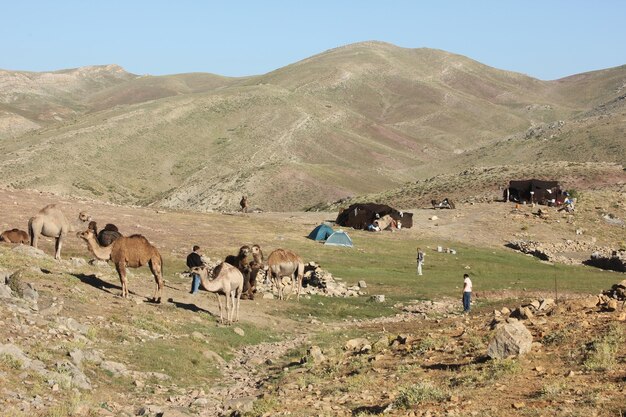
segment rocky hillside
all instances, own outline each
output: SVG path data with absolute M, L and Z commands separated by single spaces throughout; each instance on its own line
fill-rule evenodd
M 251 206 L 267 210 L 293 210 L 349 196 L 383 191 L 436 174 L 458 172 L 471 167 L 558 160 L 624 162 L 622 92 L 626 78 L 626 66 L 548 82 L 489 67 L 462 56 L 431 49 L 406 49 L 379 42 L 367 42 L 334 49 L 263 75 L 237 79 L 205 74 L 187 74 L 159 77 L 138 77 L 113 66 L 37 74 L 3 72 L 4 80 L 25 80 L 0 83 L 5 121 L 0 127 L 0 185 L 36 189 L 126 203 L 203 210 L 236 209 L 242 194 L 249 195 Z

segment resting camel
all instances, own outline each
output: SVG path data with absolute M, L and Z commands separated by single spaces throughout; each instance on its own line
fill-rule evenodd
M 115 240 L 122 236 L 119 232 L 117 227 L 113 224 L 106 224 L 105 228 L 98 232 L 97 229 L 97 225 L 95 221 L 90 221 L 87 228 L 93 230 L 96 236 L 98 241 L 101 246 L 108 246 L 112 244 Z
M 224 295 L 226 300 L 226 307 L 228 324 L 232 324 L 234 314 L 234 321 L 239 321 L 239 306 L 244 282 L 242 273 L 235 267 L 225 262 L 224 262 L 214 269 L 214 274 L 217 274 L 215 279 L 209 280 L 209 269 L 205 266 L 191 268 L 191 272 L 199 275 L 202 285 L 207 291 L 215 293 L 218 299 L 220 315 L 220 322 L 224 324 L 223 313 L 223 308 L 220 295 Z
M 47 237 L 53 237 L 56 239 L 55 246 L 55 259 L 60 260 L 62 243 L 65 236 L 71 229 L 68 221 L 62 211 L 54 204 L 50 204 L 43 208 L 33 217 L 29 219 L 28 226 L 31 246 L 37 248 L 38 240 L 40 234 Z
M 282 277 L 289 276 L 292 280 L 293 283 L 292 292 L 295 287 L 297 294 L 297 299 L 299 299 L 304 271 L 304 264 L 302 260 L 298 255 L 291 251 L 286 249 L 275 249 L 269 256 L 267 261 L 269 278 L 274 281 L 275 284 L 278 291 L 278 299 L 284 299 L 284 290 L 282 284 Z
M 88 229 L 83 232 L 76 233 L 78 237 L 86 241 L 90 252 L 97 258 L 101 260 L 112 260 L 118 273 L 122 287 L 122 297 L 127 298 L 129 294 L 126 275 L 126 267 L 136 268 L 148 264 L 156 283 L 156 287 L 153 299 L 154 302 L 160 303 L 163 285 L 162 270 L 162 258 L 157 248 L 152 245 L 143 235 L 132 235 L 128 237 L 123 236 L 114 241 L 110 246 L 104 247 L 99 244 L 93 229 Z
M 13 229 L 4 231 L 0 236 L 0 240 L 9 243 L 29 244 L 30 240 L 29 241 L 29 236 L 27 232 L 15 228 Z

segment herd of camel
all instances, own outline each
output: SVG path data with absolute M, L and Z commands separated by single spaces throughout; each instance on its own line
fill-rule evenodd
M 288 276 L 292 291 L 296 292 L 299 299 L 304 269 L 302 258 L 289 249 L 275 249 L 265 261 L 261 248 L 257 245 L 249 246 L 245 245 L 240 248 L 238 255 L 230 255 L 211 271 L 207 265 L 192 268 L 190 272 L 199 275 L 203 288 L 217 295 L 220 314 L 220 322 L 224 322 L 221 294 L 226 298 L 226 314 L 228 323 L 239 320 L 239 304 L 242 297 L 253 298 L 256 286 L 256 277 L 262 270 L 277 289 L 279 299 L 285 299 L 285 286 L 283 278 Z M 112 261 L 120 278 L 122 290 L 122 297 L 127 298 L 129 294 L 126 273 L 126 268 L 137 268 L 148 264 L 156 283 L 153 302 L 161 303 L 163 285 L 163 260 L 157 248 L 141 235 L 123 236 L 115 225 L 109 223 L 98 233 L 96 222 L 85 212 L 81 212 L 78 217 L 81 222 L 88 222 L 87 229 L 76 234 L 86 242 L 88 250 L 99 260 Z M 39 235 L 55 238 L 55 259 L 60 260 L 63 240 L 71 230 L 70 224 L 61 210 L 55 204 L 49 204 L 28 220 L 28 232 L 17 229 L 7 230 L 0 235 L 0 241 L 12 243 L 29 244 L 37 249 Z M 247 261 L 251 253 L 253 260 Z

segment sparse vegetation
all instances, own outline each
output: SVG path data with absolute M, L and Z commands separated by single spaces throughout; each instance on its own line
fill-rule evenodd
M 448 396 L 446 392 L 429 381 L 424 381 L 419 383 L 407 386 L 400 389 L 398 394 L 394 403 L 398 408 L 409 409 L 421 403 L 428 402 L 437 402 L 445 400 Z

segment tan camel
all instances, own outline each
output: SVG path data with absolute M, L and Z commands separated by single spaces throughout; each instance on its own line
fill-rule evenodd
M 84 222 L 88 222 L 92 220 L 92 217 L 85 211 L 80 211 L 78 217 L 79 221 Z
M 275 249 L 269 256 L 267 261 L 269 278 L 274 281 L 275 284 L 278 291 L 278 299 L 285 299 L 284 294 L 284 289 L 282 285 L 282 278 L 287 276 L 292 279 L 292 293 L 295 288 L 297 294 L 297 298 L 299 301 L 300 292 L 304 271 L 304 264 L 301 258 L 294 252 L 286 249 Z
M 0 236 L 0 240 L 9 243 L 29 244 L 30 240 L 29 241 L 29 236 L 27 232 L 15 228 L 13 229 L 4 231 Z
M 217 294 L 220 316 L 220 322 L 224 323 L 223 314 L 223 308 L 220 295 L 224 295 L 226 300 L 226 307 L 228 324 L 232 324 L 234 315 L 234 321 L 239 321 L 239 306 L 244 283 L 243 275 L 239 269 L 223 261 L 214 271 L 218 275 L 212 280 L 209 279 L 209 269 L 205 266 L 191 268 L 191 272 L 199 275 L 202 285 L 207 291 Z
M 156 287 L 153 299 L 154 302 L 160 303 L 163 286 L 162 269 L 162 258 L 157 248 L 152 245 L 143 235 L 132 235 L 128 237 L 121 236 L 117 239 L 109 246 L 103 247 L 98 243 L 96 235 L 92 229 L 88 229 L 84 231 L 77 233 L 78 237 L 86 241 L 90 252 L 100 260 L 112 260 L 118 273 L 122 287 L 122 297 L 127 298 L 129 294 L 126 275 L 126 267 L 136 268 L 148 264 L 156 283 Z
M 28 226 L 30 237 L 30 245 L 37 248 L 39 236 L 40 234 L 47 237 L 53 237 L 56 239 L 55 248 L 55 259 L 61 259 L 61 249 L 63 240 L 66 235 L 71 229 L 69 222 L 61 210 L 52 203 L 42 209 L 33 217 L 29 219 Z

